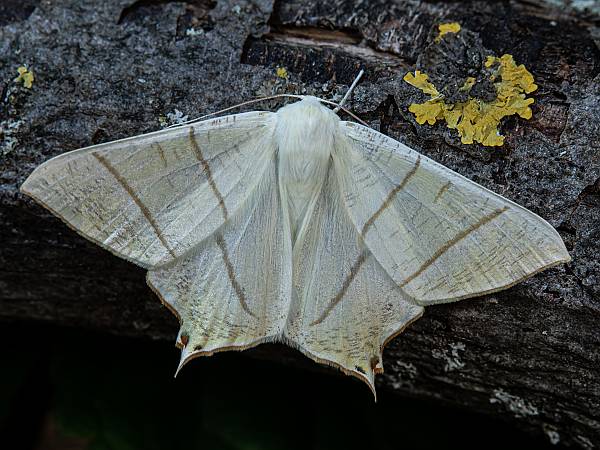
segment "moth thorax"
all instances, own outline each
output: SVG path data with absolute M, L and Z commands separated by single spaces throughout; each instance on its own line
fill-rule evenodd
M 277 123 L 276 134 L 279 156 L 279 174 L 280 182 L 287 197 L 293 233 L 295 228 L 302 220 L 311 201 L 319 193 L 328 169 L 336 135 L 339 131 L 339 119 L 335 113 L 321 104 L 315 97 L 306 97 L 301 101 L 281 108 L 277 113 Z
M 283 181 L 295 183 L 305 183 L 309 185 L 322 182 L 328 165 L 334 142 L 334 137 L 339 126 L 339 117 L 329 109 L 320 104 L 316 97 L 306 97 L 301 101 L 282 108 L 277 112 L 277 122 L 276 137 L 279 149 L 280 175 Z

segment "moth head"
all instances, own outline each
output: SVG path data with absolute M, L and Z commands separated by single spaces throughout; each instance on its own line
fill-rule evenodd
M 329 157 L 328 149 L 332 147 L 334 136 L 339 127 L 340 120 L 336 113 L 322 104 L 318 98 L 311 96 L 305 96 L 300 101 L 284 106 L 277 111 L 277 127 L 276 132 L 280 148 L 291 153 L 301 150 L 305 153 L 314 147 L 319 147 L 324 154 L 323 157 Z
M 322 103 L 322 99 L 312 96 L 301 96 L 300 101 L 286 105 L 277 111 L 278 116 L 283 120 L 290 118 L 293 119 L 302 119 L 310 121 L 340 121 L 336 113 Z

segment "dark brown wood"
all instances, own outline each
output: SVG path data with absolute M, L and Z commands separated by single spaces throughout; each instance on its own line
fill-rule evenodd
M 104 2 L 72 0 L 9 2 L 12 8 L 0 8 L 0 316 L 1 320 L 34 320 L 101 330 L 116 334 L 175 340 L 178 322 L 145 285 L 143 271 L 84 240 L 50 214 L 17 192 L 19 186 L 36 165 L 65 151 L 159 129 L 176 109 L 193 118 L 260 95 L 282 92 L 305 92 L 329 98 L 342 93 L 361 67 L 367 75 L 350 99 L 349 107 L 376 128 L 546 218 L 561 233 L 574 260 L 570 264 L 548 270 L 508 290 L 482 298 L 427 308 L 424 317 L 390 343 L 384 354 L 385 373 L 378 378 L 379 395 L 399 394 L 445 402 L 505 418 L 561 444 L 589 449 L 600 447 L 600 66 L 598 9 L 582 10 L 577 0 L 555 9 L 559 1 L 365 1 L 235 0 L 174 2 L 113 0 Z M 406 107 L 419 96 L 401 77 L 418 62 L 436 24 L 454 20 L 480 38 L 482 52 L 509 53 L 532 72 L 538 85 L 531 121 L 510 118 L 501 126 L 506 142 L 500 149 L 461 144 L 454 132 L 439 124 L 418 126 Z M 299 367 L 317 367 L 296 353 L 275 345 L 250 351 L 251 356 L 279 359 Z M 33 68 L 35 79 L 32 90 L 13 82 L 21 65 Z M 289 79 L 277 77 L 276 67 L 286 67 Z

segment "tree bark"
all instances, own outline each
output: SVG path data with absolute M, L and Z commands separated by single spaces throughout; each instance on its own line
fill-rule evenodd
M 34 320 L 105 330 L 110 333 L 174 340 L 178 323 L 145 286 L 143 270 L 117 258 L 78 236 L 45 210 L 18 193 L 18 187 L 38 164 L 65 151 L 155 130 L 169 122 L 177 110 L 192 118 L 262 95 L 280 92 L 310 93 L 329 98 L 343 92 L 361 67 L 367 74 L 347 105 L 369 124 L 439 162 L 541 215 L 559 230 L 574 260 L 570 264 L 550 269 L 506 291 L 458 303 L 427 308 L 425 316 L 389 344 L 384 354 L 385 374 L 378 378 L 379 391 L 444 401 L 511 420 L 534 433 L 544 433 L 553 442 L 589 449 L 600 447 L 600 66 L 598 9 L 581 9 L 581 2 L 539 1 L 428 2 L 368 0 L 322 2 L 293 0 L 197 0 L 179 3 L 162 0 L 93 0 L 9 1 L 0 10 L 0 317 L 4 320 Z M 408 109 L 416 90 L 401 79 L 416 64 L 438 23 L 453 21 L 479 36 L 483 50 L 499 56 L 507 52 L 532 72 L 538 85 L 531 120 L 509 118 L 501 126 L 506 143 L 500 148 L 465 145 L 444 125 L 417 125 Z M 277 358 L 304 367 L 303 357 L 274 345 L 249 352 L 260 357 Z M 19 65 L 32 68 L 35 78 L 31 90 L 14 81 Z M 276 76 L 276 67 L 286 67 L 288 79 Z

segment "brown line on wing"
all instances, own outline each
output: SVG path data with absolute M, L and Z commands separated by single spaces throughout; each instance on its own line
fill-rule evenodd
M 478 220 L 478 221 L 461 231 L 451 239 L 444 244 L 411 275 L 398 286 L 403 287 L 416 278 L 430 266 L 440 257 L 453 246 L 465 238 L 470 234 L 497 217 L 508 209 L 508 207 L 504 207 L 494 211 Z
M 217 233 L 215 238 L 216 242 L 222 253 L 223 258 L 226 268 L 228 276 L 232 286 L 234 289 L 242 307 L 251 317 L 256 317 L 250 310 L 247 303 L 245 294 L 235 276 L 235 272 L 232 264 L 230 260 L 226 244 L 223 237 L 221 233 Z
M 156 222 L 146 206 L 128 183 L 116 169 L 105 157 L 93 151 L 92 154 L 99 163 L 103 165 L 122 187 L 130 196 L 139 208 L 146 219 L 153 229 L 160 242 L 170 254 L 172 257 L 176 257 L 176 255 L 167 242 Z
M 448 182 L 441 187 L 437 193 L 434 199 L 434 203 L 438 201 L 441 197 L 449 188 L 452 184 L 449 180 Z
M 217 187 L 213 177 L 212 172 L 208 163 L 204 157 L 199 145 L 195 137 L 194 127 L 190 127 L 189 136 L 191 145 L 196 157 L 201 164 L 204 172 L 207 178 L 208 183 L 217 199 L 223 215 L 225 222 L 228 218 L 228 211 L 224 201 L 224 199 Z
M 349 273 L 343 282 L 342 286 L 338 292 L 330 301 L 327 307 L 320 316 L 319 318 L 314 321 L 309 325 L 313 326 L 316 325 L 324 321 L 334 308 L 343 298 L 355 277 L 356 277 L 361 267 L 365 261 L 368 255 L 367 251 L 363 251 L 359 256 L 351 268 Z
M 419 156 L 416 161 L 413 167 L 405 176 L 402 180 L 388 195 L 384 201 L 378 209 L 365 223 L 361 231 L 361 236 L 364 237 L 370 228 L 385 209 L 388 208 L 391 203 L 397 194 L 405 187 L 408 182 L 416 172 L 420 165 L 421 157 Z
M 154 143 L 153 145 L 155 146 L 157 150 L 165 168 L 167 167 L 167 162 L 163 147 L 158 143 Z

